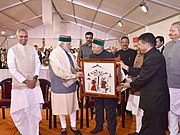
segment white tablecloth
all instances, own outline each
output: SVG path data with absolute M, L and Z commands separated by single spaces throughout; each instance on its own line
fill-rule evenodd
M 50 81 L 49 68 L 47 67 L 43 67 L 42 65 L 40 72 L 39 78 L 46 79 Z M 0 81 L 1 81 L 7 78 L 11 78 L 12 77 L 11 74 L 10 74 L 8 69 L 0 69 Z

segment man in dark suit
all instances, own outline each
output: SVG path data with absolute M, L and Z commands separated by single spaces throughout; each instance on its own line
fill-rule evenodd
M 116 52 L 115 51 L 115 56 L 118 57 L 120 55 L 121 60 L 125 63 L 123 64 L 129 65 L 127 66 L 132 66 L 133 68 L 134 61 L 137 53 L 136 50 L 134 50 L 130 48 L 129 49 L 129 45 L 130 41 L 129 43 L 129 38 L 125 36 L 123 37 L 122 37 L 120 42 L 121 44 L 121 49 Z M 119 116 L 121 112 L 121 104 L 118 104 L 117 109 L 117 116 Z M 127 110 L 126 109 L 127 116 L 131 118 L 132 118 L 132 112 Z M 127 92 L 126 96 L 127 94 L 127 99 L 129 95 L 129 91 L 125 91 Z M 125 73 L 126 75 L 127 73 L 127 71 L 123 69 Z
M 115 51 L 115 56 L 118 57 L 120 55 L 121 60 L 125 63 L 123 64 L 129 65 L 127 66 L 132 66 L 133 68 L 134 61 L 137 53 L 136 50 L 134 50 L 130 48 L 129 47 L 129 38 L 125 36 L 121 38 L 121 49 L 116 52 Z M 125 74 L 127 74 L 127 72 L 128 71 L 124 70 Z
M 155 48 L 156 43 L 156 39 L 152 33 L 145 33 L 140 36 L 139 39 L 138 43 L 138 47 L 144 55 L 144 59 L 143 64 L 141 68 L 139 76 L 133 81 L 129 83 L 122 83 L 121 86 L 125 88 L 140 89 L 140 108 L 144 110 L 144 115 L 142 119 L 142 126 L 139 135 L 166 135 L 165 130 L 166 130 L 166 126 L 167 114 L 170 108 L 170 99 L 168 86 L 167 82 L 166 65 L 165 59 L 163 55 Z M 131 73 L 132 72 L 136 73 L 135 72 L 136 69 L 134 68 L 129 67 L 128 71 Z
M 164 50 L 164 37 L 162 36 L 157 36 L 156 39 L 156 47 L 162 54 Z

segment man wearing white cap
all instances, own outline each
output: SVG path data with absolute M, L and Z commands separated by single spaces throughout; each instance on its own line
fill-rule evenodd
M 10 113 L 13 120 L 21 135 L 39 135 L 39 123 L 42 118 L 41 111 L 43 101 L 44 103 L 42 92 L 40 87 L 39 84 L 38 78 L 40 70 L 40 63 L 39 58 L 33 46 L 31 46 L 27 44 L 28 38 L 28 34 L 26 30 L 24 29 L 21 29 L 17 30 L 17 36 L 18 44 L 12 47 L 8 50 L 7 60 L 10 73 L 12 74 L 13 80 L 12 90 L 11 103 Z
M 51 52 L 50 57 L 50 66 L 51 86 L 52 112 L 55 115 L 59 115 L 60 119 L 61 126 L 61 130 L 60 134 L 63 135 L 67 135 L 66 125 L 66 121 L 65 117 L 66 115 L 70 115 L 70 119 L 71 125 L 70 127 L 72 132 L 76 135 L 81 135 L 81 133 L 76 127 L 76 110 L 78 110 L 79 109 L 78 104 L 77 93 L 76 89 L 77 83 L 76 84 L 78 76 L 79 77 L 83 77 L 83 73 L 81 72 L 77 72 L 74 58 L 70 51 L 71 47 L 71 37 L 69 36 L 60 35 L 58 44 L 55 49 Z

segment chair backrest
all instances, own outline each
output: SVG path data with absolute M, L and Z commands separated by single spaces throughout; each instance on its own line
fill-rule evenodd
M 45 101 L 48 101 L 49 93 L 49 89 L 51 86 L 51 84 L 48 80 L 44 79 L 39 79 L 40 85 L 43 95 Z
M 2 89 L 2 99 L 11 99 L 11 95 L 12 85 L 12 78 L 8 78 L 3 80 L 0 82 L 0 85 Z

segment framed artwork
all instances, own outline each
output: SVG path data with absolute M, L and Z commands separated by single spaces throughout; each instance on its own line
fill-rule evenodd
M 117 98 L 117 93 L 116 89 L 117 83 L 116 79 L 117 79 L 116 71 L 117 67 L 116 68 L 116 63 L 115 59 L 111 58 L 107 59 L 82 59 L 82 71 L 84 72 L 83 85 L 83 93 L 85 96 L 100 97 L 113 98 Z

